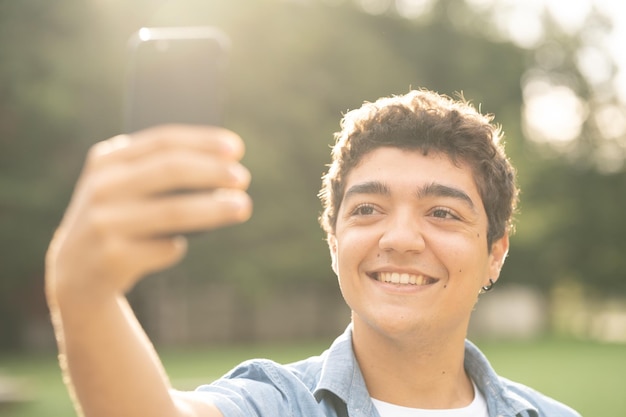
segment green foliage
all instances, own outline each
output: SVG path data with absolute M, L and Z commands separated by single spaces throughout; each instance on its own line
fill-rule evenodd
M 473 13 L 459 0 L 441 1 L 429 16 L 413 20 L 404 19 L 391 11 L 375 17 L 357 10 L 353 2 L 340 2 L 335 7 L 319 1 L 232 0 L 228 2 L 186 1 L 82 2 L 75 0 L 0 2 L 0 9 L 0 195 L 0 244 L 3 251 L 0 272 L 0 347 L 20 346 L 22 325 L 27 319 L 46 315 L 41 288 L 45 248 L 67 204 L 86 151 L 92 143 L 119 133 L 126 38 L 140 26 L 209 24 L 223 28 L 233 39 L 232 65 L 227 126 L 244 136 L 248 150 L 244 161 L 254 175 L 250 192 L 255 202 L 255 214 L 249 223 L 196 238 L 182 270 L 192 278 L 231 281 L 252 298 L 275 285 L 300 287 L 336 287 L 323 238 L 316 221 L 320 208 L 316 196 L 341 113 L 368 100 L 422 86 L 452 95 L 460 91 L 487 112 L 493 112 L 506 131 L 509 152 L 518 169 L 524 190 L 522 211 L 505 272 L 507 279 L 548 287 L 556 280 L 571 277 L 626 292 L 618 271 L 626 269 L 624 254 L 624 173 L 606 176 L 540 156 L 540 149 L 525 142 L 520 122 L 520 82 L 533 53 L 504 42 L 495 42 L 478 30 L 486 18 Z M 469 19 L 460 25 L 459 16 Z
M 626 244 L 624 224 L 621 220 L 626 206 L 626 194 L 620 191 L 626 189 L 626 173 L 601 174 L 588 168 L 573 166 L 562 161 L 544 161 L 530 183 L 526 184 L 517 237 L 507 267 L 507 275 L 516 280 L 542 286 L 557 280 L 571 280 L 582 282 L 596 294 L 605 295 L 626 292 L 626 282 L 620 272 L 624 267 L 624 254 L 626 250 Z

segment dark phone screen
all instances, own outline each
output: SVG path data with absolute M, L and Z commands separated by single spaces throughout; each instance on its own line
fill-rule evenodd
M 228 45 L 223 35 L 217 36 L 214 31 L 198 31 L 192 32 L 169 27 L 168 32 L 152 34 L 136 41 L 131 44 L 131 54 L 124 120 L 124 129 L 128 133 L 159 124 L 174 123 L 215 125 L 219 126 L 223 124 L 225 93 L 225 79 L 228 63 Z

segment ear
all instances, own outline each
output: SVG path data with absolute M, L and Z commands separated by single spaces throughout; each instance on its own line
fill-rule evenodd
M 492 244 L 489 262 L 490 262 L 489 267 L 490 276 L 488 278 L 492 279 L 493 281 L 497 281 L 498 278 L 506 257 L 508 253 L 509 245 L 509 236 L 505 232 L 505 235 L 496 241 L 492 243 Z
M 327 238 L 327 242 L 328 242 L 331 259 L 331 266 L 336 275 L 338 275 L 337 259 L 338 257 L 337 241 L 335 236 L 333 234 L 329 234 Z

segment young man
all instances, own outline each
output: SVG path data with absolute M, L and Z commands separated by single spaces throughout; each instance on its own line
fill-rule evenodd
M 413 91 L 403 96 L 384 98 L 345 115 L 320 194 L 324 209 L 320 222 L 327 233 L 332 263 L 343 295 L 353 314 L 347 330 L 320 356 L 285 366 L 261 359 L 243 363 L 221 379 L 190 393 L 176 392 L 170 386 L 157 357 L 123 296 L 144 275 L 179 261 L 185 252 L 185 242 L 178 232 L 211 228 L 247 220 L 252 208 L 245 192 L 250 175 L 238 162 L 244 152 L 241 140 L 231 132 L 210 128 L 166 126 L 111 139 L 93 147 L 68 211 L 52 242 L 47 259 L 47 293 L 61 353 L 60 359 L 73 395 L 87 416 L 307 416 L 382 416 L 562 417 L 579 416 L 575 411 L 531 389 L 498 377 L 478 349 L 465 339 L 470 316 L 480 293 L 490 288 L 497 279 L 508 250 L 508 237 L 517 199 L 514 172 L 503 151 L 500 130 L 465 101 L 455 101 L 428 91 Z M 216 190 L 186 195 L 164 195 L 165 191 L 184 187 Z

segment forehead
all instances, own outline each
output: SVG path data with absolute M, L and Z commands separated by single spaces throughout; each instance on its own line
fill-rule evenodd
M 344 193 L 356 184 L 367 182 L 379 182 L 396 189 L 412 192 L 421 187 L 431 184 L 440 184 L 461 190 L 470 196 L 474 204 L 482 205 L 482 200 L 474 176 L 474 172 L 469 164 L 457 161 L 453 162 L 449 156 L 439 152 L 431 152 L 426 155 L 420 150 L 408 150 L 392 147 L 380 147 L 364 155 L 361 159 L 351 170 L 346 177 Z

